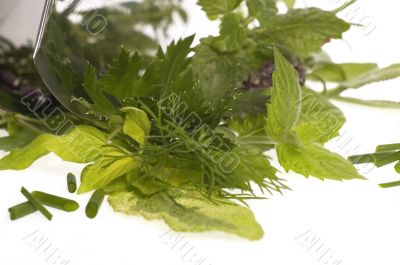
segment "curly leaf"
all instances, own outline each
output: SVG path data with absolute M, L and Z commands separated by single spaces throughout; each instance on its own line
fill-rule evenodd
M 201 232 L 214 230 L 218 230 L 238 235 L 253 240 L 258 240 L 262 238 L 263 234 L 263 230 L 256 221 L 254 215 L 250 209 L 246 208 L 227 200 L 221 201 L 217 204 L 207 200 L 202 196 L 195 192 L 181 190 L 183 191 L 174 190 L 176 191 L 162 192 L 149 196 L 144 195 L 137 191 L 129 191 L 117 192 L 110 195 L 109 202 L 115 211 L 124 213 L 130 215 L 141 215 L 148 220 L 155 220 L 160 219 L 165 221 L 170 227 L 176 231 L 185 232 Z

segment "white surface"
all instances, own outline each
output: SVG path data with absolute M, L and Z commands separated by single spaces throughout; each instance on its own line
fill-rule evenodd
M 70 265 L 106 265 L 161 264 L 166 265 L 197 264 L 181 257 L 192 248 L 190 254 L 207 259 L 202 265 L 230 264 L 235 265 L 244 264 L 303 265 L 334 264 L 335 259 L 341 260 L 341 265 L 374 265 L 379 264 L 400 265 L 399 247 L 400 243 L 400 189 L 381 190 L 376 184 L 383 182 L 400 179 L 391 166 L 380 169 L 374 169 L 367 174 L 369 181 L 351 181 L 342 183 L 330 181 L 323 182 L 313 179 L 307 180 L 295 174 L 284 174 L 293 190 L 281 196 L 277 195 L 266 201 L 251 202 L 251 206 L 265 231 L 265 236 L 262 241 L 252 242 L 221 233 L 181 234 L 182 242 L 174 248 L 169 235 L 162 236 L 169 228 L 160 222 L 148 222 L 139 217 L 129 217 L 114 213 L 107 204 L 94 221 L 86 219 L 83 211 L 88 196 L 71 196 L 66 191 L 65 176 L 70 170 L 78 174 L 82 166 L 63 162 L 53 156 L 47 156 L 36 163 L 30 169 L 20 172 L 0 171 L 0 265 L 26 265 L 62 264 L 62 259 L 70 260 Z M 351 49 L 344 41 L 335 41 L 325 47 L 336 61 L 378 62 L 382 67 L 400 61 L 398 30 L 400 19 L 398 12 L 400 5 L 394 1 L 359 1 L 362 12 L 373 18 L 377 27 L 373 33 L 367 36 L 356 30 L 345 35 L 345 39 L 351 44 Z M 400 110 L 378 109 L 338 103 L 349 119 L 343 131 L 347 139 L 353 139 L 347 146 L 341 147 L 341 141 L 333 140 L 329 145 L 344 154 L 357 152 L 372 151 L 376 144 L 400 142 Z M 25 200 L 19 192 L 22 185 L 31 190 L 42 190 L 79 200 L 82 209 L 75 213 L 54 212 L 54 220 L 50 223 L 38 213 L 15 222 L 8 221 L 7 207 Z M 400 80 L 377 84 L 349 93 L 360 97 L 373 98 L 400 99 L 399 87 Z M 188 35 L 195 29 L 204 35 L 213 30 L 207 26 L 204 16 L 197 15 L 188 30 Z M 336 1 L 331 0 L 324 6 L 333 8 Z M 38 249 L 40 238 L 47 239 L 44 245 Z M 55 250 L 59 250 L 51 259 L 45 260 Z M 58 262 L 52 263 L 58 254 L 61 258 Z M 313 239 L 318 243 L 309 250 Z M 324 263 L 329 256 L 333 257 L 330 262 Z M 197 9 L 191 8 L 193 14 L 198 14 Z M 317 260 L 326 252 L 324 259 Z M 43 251 L 52 243 L 48 251 Z M 320 3 L 316 0 L 309 2 Z

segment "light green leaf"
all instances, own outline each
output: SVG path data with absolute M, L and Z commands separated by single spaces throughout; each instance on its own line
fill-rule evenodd
M 268 117 L 266 127 L 267 134 L 271 136 L 272 139 L 278 142 L 282 142 L 284 138 L 287 138 L 295 127 L 299 118 L 301 109 L 301 92 L 297 72 L 294 68 L 275 47 L 274 53 L 276 70 L 273 74 L 273 86 L 271 98 L 271 103 L 267 105 L 268 111 Z
M 293 8 L 295 4 L 296 0 L 283 0 L 283 1 L 289 9 Z
M 255 58 L 245 50 L 240 50 L 234 53 L 219 53 L 212 48 L 212 44 L 213 38 L 201 39 L 201 44 L 195 48 L 195 55 L 193 58 L 193 68 L 194 72 L 199 78 L 201 88 L 210 99 L 221 98 L 225 98 L 225 96 L 235 89 L 242 87 L 244 81 L 248 78 L 248 74 L 258 67 L 258 63 Z
M 18 148 L 14 150 L 8 155 L 0 159 L 0 170 L 10 169 L 17 170 L 25 169 L 32 165 L 34 161 L 52 152 L 65 161 L 80 163 L 87 163 L 92 161 L 101 155 L 98 149 L 107 143 L 107 139 L 106 135 L 95 128 L 88 126 L 78 126 L 66 135 L 61 136 L 57 136 L 49 134 L 43 134 L 39 136 L 28 145 L 23 148 Z
M 212 20 L 217 19 L 220 15 L 224 15 L 231 12 L 232 11 L 238 7 L 242 1 L 243 0 L 199 0 L 198 3 L 206 13 L 208 17 Z
M 83 86 L 86 92 L 87 92 L 93 103 L 89 103 L 89 102 L 82 98 L 74 100 L 79 102 L 88 109 L 88 113 L 96 115 L 102 117 L 107 117 L 111 115 L 117 111 L 114 106 L 104 94 L 102 89 L 97 80 L 96 69 L 92 66 L 88 64 L 87 68 L 85 73 Z
M 278 12 L 278 10 L 276 4 L 276 0 L 247 0 L 247 4 L 250 16 L 257 18 L 262 26 L 267 26 L 269 22 L 273 19 L 274 19 Z
M 272 20 L 268 28 L 265 29 L 258 32 L 260 36 L 260 43 L 267 45 L 275 45 L 291 52 L 292 52 L 301 57 L 307 57 L 313 52 L 318 52 L 326 41 L 331 38 L 338 39 L 342 38 L 342 33 L 346 31 L 350 28 L 349 24 L 336 16 L 335 13 L 326 11 L 316 8 L 309 8 L 305 9 L 290 9 L 287 14 L 278 16 L 276 19 Z
M 315 80 L 322 80 L 326 82 L 334 82 L 338 83 L 347 81 L 355 77 L 370 71 L 378 68 L 377 64 L 371 63 L 348 63 L 342 64 L 328 63 L 324 63 L 317 66 L 315 70 L 309 75 L 310 79 Z
M 369 84 L 377 82 L 384 81 L 400 77 L 400 64 L 395 64 L 388 67 L 381 69 L 373 69 L 370 71 L 364 73 L 344 82 L 338 85 L 340 86 L 338 87 L 351 88 L 355 89 L 366 85 Z
M 238 14 L 230 14 L 223 17 L 221 25 L 221 30 L 220 34 L 217 38 L 213 39 L 213 47 L 222 52 L 231 52 L 239 50 L 242 46 L 246 44 L 247 40 L 247 35 L 248 31 L 246 26 L 242 24 L 242 16 Z
M 148 197 L 134 191 L 128 192 L 119 192 L 112 194 L 109 198 L 109 202 L 115 211 L 124 213 L 130 215 L 140 215 L 149 220 L 164 220 L 173 230 L 181 232 L 200 232 L 217 230 L 238 235 L 253 240 L 257 240 L 261 239 L 263 235 L 263 231 L 261 227 L 256 221 L 254 215 L 250 209 L 240 206 L 230 201 L 225 200 L 221 201 L 217 204 L 207 200 L 202 196 L 194 191 L 178 190 L 161 192 Z
M 303 88 L 302 92 L 302 108 L 299 121 L 295 129 L 296 133 L 304 144 L 315 142 L 324 143 L 339 135 L 339 131 L 345 122 L 346 120 L 342 111 L 319 94 L 307 88 Z
M 124 49 L 121 49 L 120 55 L 109 67 L 109 72 L 105 75 L 100 78 L 99 83 L 104 89 L 104 91 L 111 95 L 115 97 L 120 101 L 122 101 L 128 98 L 135 96 L 137 92 L 139 79 L 139 72 L 141 69 L 143 62 L 142 57 L 137 53 L 131 55 L 130 52 Z
M 150 122 L 145 112 L 137 108 L 133 107 L 125 107 L 121 111 L 126 113 L 125 121 L 123 128 L 123 132 L 128 135 L 133 139 L 143 146 L 147 140 L 147 136 L 150 134 L 151 126 Z
M 302 147 L 298 147 L 290 144 L 279 144 L 277 147 L 277 153 L 280 164 L 282 165 L 287 172 L 291 170 L 306 177 L 312 176 L 322 180 L 326 179 L 339 180 L 364 179 L 357 171 L 351 163 L 351 162 L 345 159 L 339 155 L 331 152 L 315 142 Z
M 127 173 L 138 166 L 137 160 L 133 156 L 128 156 L 124 153 L 118 150 L 114 149 L 114 150 L 102 150 L 102 156 L 97 159 L 94 163 L 88 166 L 82 171 L 81 178 L 81 185 L 78 190 L 79 194 L 85 193 L 94 190 L 106 187 L 110 183 L 119 177 Z

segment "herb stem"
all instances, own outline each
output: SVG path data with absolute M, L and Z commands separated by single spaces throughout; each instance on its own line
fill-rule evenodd
M 10 219 L 13 220 L 13 221 L 21 218 L 31 214 L 37 211 L 33 204 L 29 201 L 22 203 L 14 206 L 8 209 L 8 210 L 10 214 Z
M 42 203 L 27 190 L 23 187 L 21 189 L 21 193 L 30 201 L 35 208 L 39 211 L 49 220 L 53 219 L 52 218 L 52 214 L 44 207 Z
M 43 204 L 47 206 L 61 210 L 68 212 L 71 212 L 75 211 L 79 208 L 79 204 L 75 201 L 64 198 L 38 191 L 31 192 L 33 193 L 31 194 L 36 198 Z
M 383 183 L 378 185 L 382 188 L 389 188 L 396 187 L 400 186 L 400 181 L 394 181 L 396 182 Z
M 97 190 L 92 194 L 92 195 L 86 207 L 86 213 L 87 217 L 92 219 L 96 217 L 101 206 L 104 200 L 105 194 L 105 192 L 101 189 Z
M 67 177 L 67 181 L 68 191 L 71 193 L 75 193 L 77 189 L 76 176 L 72 173 L 68 173 Z

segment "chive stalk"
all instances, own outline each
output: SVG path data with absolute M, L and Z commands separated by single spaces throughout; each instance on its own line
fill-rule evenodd
M 8 210 L 10 214 L 10 219 L 13 220 L 13 221 L 21 218 L 31 214 L 37 211 L 33 204 L 29 201 L 22 203 L 12 207 L 8 209 Z
M 400 159 L 400 152 L 393 152 L 388 151 L 390 152 L 384 152 L 369 154 L 358 155 L 350 156 L 348 159 L 354 164 L 374 163 L 376 166 L 380 167 L 394 162 Z
M 400 151 L 400 143 L 396 143 L 398 144 L 390 144 L 384 145 L 380 145 L 376 147 L 376 152 L 380 152 L 395 151 Z
M 86 216 L 92 219 L 96 217 L 101 206 L 104 200 L 105 194 L 105 192 L 101 189 L 97 190 L 92 194 L 92 195 L 87 205 L 86 210 Z
M 75 193 L 77 189 L 76 176 L 72 173 L 68 173 L 67 178 L 68 191 L 71 193 Z
M 21 193 L 27 198 L 29 202 L 31 202 L 34 207 L 39 211 L 49 220 L 53 219 L 52 218 L 52 214 L 42 205 L 40 201 L 36 198 L 27 190 L 23 187 L 21 189 Z
M 79 204 L 75 201 L 64 198 L 50 194 L 38 191 L 31 192 L 33 193 L 31 194 L 36 198 L 43 204 L 47 206 L 61 210 L 68 212 L 72 212 L 77 210 L 79 208 Z
M 382 188 L 389 188 L 396 187 L 400 186 L 400 181 L 395 181 L 397 182 L 392 182 L 380 184 L 378 185 Z

